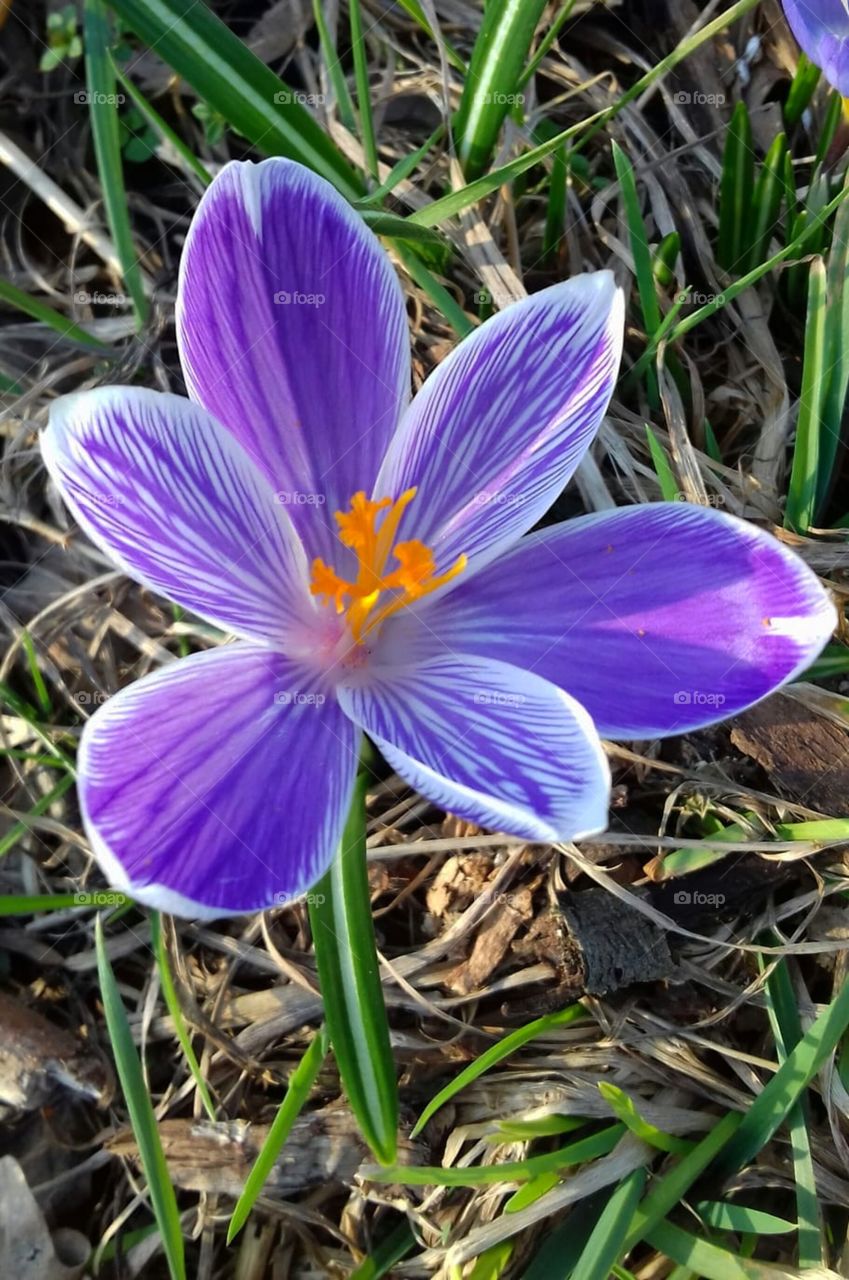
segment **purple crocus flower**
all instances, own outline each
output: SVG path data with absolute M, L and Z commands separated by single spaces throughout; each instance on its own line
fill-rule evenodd
M 849 0 L 782 0 L 787 21 L 798 43 L 811 62 L 820 68 L 828 82 L 844 97 L 849 97 Z
M 230 163 L 207 190 L 193 222 L 182 261 L 177 312 L 179 344 L 190 399 L 131 387 L 103 388 L 58 400 L 42 441 L 47 466 L 83 530 L 134 578 L 241 638 L 176 662 L 117 693 L 84 727 L 79 758 L 79 793 L 85 828 L 107 879 L 143 902 L 184 916 L 207 917 L 264 909 L 305 892 L 327 869 L 342 834 L 364 732 L 398 773 L 434 803 L 488 827 L 540 842 L 573 839 L 605 828 L 610 780 L 600 737 L 654 737 L 693 729 L 751 705 L 812 662 L 832 630 L 835 610 L 813 574 L 773 538 L 733 518 L 700 507 L 661 503 L 602 513 L 527 535 L 559 494 L 593 441 L 613 390 L 623 336 L 623 300 L 609 272 L 580 276 L 505 309 L 457 346 L 407 406 L 410 362 L 403 297 L 388 257 L 358 216 L 327 183 L 296 163 Z

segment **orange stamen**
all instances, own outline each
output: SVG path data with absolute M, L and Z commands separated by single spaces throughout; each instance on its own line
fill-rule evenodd
M 357 645 L 390 615 L 437 589 L 464 569 L 468 559 L 462 554 L 447 572 L 437 576 L 435 559 L 431 550 L 419 540 L 395 541 L 403 513 L 416 494 L 415 487 L 407 490 L 396 500 L 386 498 L 376 501 L 369 499 L 362 490 L 353 495 L 349 511 L 335 513 L 341 542 L 353 551 L 357 559 L 357 577 L 352 583 L 343 579 L 320 558 L 314 560 L 310 590 L 326 605 L 333 604 L 338 614 L 343 614 Z M 385 572 L 390 555 L 394 557 L 398 567 Z

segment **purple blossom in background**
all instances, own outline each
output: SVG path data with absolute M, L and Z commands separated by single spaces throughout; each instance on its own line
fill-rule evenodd
M 559 495 L 598 432 L 615 381 L 623 332 L 623 300 L 608 272 L 576 277 L 504 310 L 458 345 L 408 406 L 410 359 L 403 297 L 387 255 L 357 215 L 327 183 L 296 163 L 229 164 L 204 194 L 182 260 L 177 313 L 180 350 L 190 399 L 129 387 L 99 389 L 57 401 L 42 441 L 48 468 L 84 531 L 134 578 L 241 638 L 235 643 L 177 661 L 118 693 L 85 725 L 79 757 L 79 793 L 86 831 L 106 877 L 141 901 L 181 915 L 210 917 L 265 908 L 305 892 L 329 866 L 343 830 L 364 731 L 403 778 L 437 804 L 483 825 L 532 840 L 569 840 L 605 828 L 610 780 L 601 738 L 650 738 L 690 730 L 738 712 L 793 677 L 814 659 L 832 631 L 835 611 L 813 573 L 769 535 L 712 509 L 662 503 L 605 512 L 525 536 Z
M 787 21 L 798 43 L 811 62 L 820 68 L 828 82 L 844 97 L 849 97 L 849 0 L 782 0 Z

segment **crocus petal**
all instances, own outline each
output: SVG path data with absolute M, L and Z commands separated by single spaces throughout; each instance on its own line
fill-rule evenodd
M 184 398 L 137 388 L 111 387 L 64 397 L 55 402 L 41 444 L 47 466 L 69 507 L 88 536 L 132 577 L 221 626 L 251 638 L 281 638 L 316 612 L 308 594 L 308 566 L 298 536 L 269 482 L 232 437 L 203 410 Z
M 369 491 L 410 389 L 409 343 L 403 297 L 393 269 L 377 238 L 329 183 L 300 165 L 277 157 L 258 164 L 237 161 L 226 166 L 207 190 L 193 220 L 182 259 L 177 304 L 178 341 L 189 394 L 214 414 L 249 451 L 287 503 L 311 555 L 332 556 L 337 546 L 333 512 L 346 508 L 355 491 Z
M 736 714 L 797 675 L 815 659 L 832 632 L 836 619 L 833 605 L 814 574 L 772 536 L 726 514 L 690 505 L 660 502 L 582 518 L 532 534 L 499 561 L 445 597 L 387 625 L 381 640 L 384 662 L 397 653 L 422 656 L 437 651 L 468 652 L 521 665 L 565 689 L 588 710 L 601 734 L 611 738 L 653 737 L 681 733 Z
M 419 492 L 406 517 L 403 529 L 435 550 L 438 565 L 448 567 L 463 553 L 479 568 L 533 526 L 557 497 L 585 454 L 602 420 L 614 386 L 623 336 L 623 302 L 610 271 L 580 276 L 544 290 L 501 311 L 455 348 L 426 382 L 408 410 L 391 445 L 375 489 L 375 497 L 396 496 L 414 485 Z
M 843 96 L 849 95 L 849 13 L 843 0 L 782 0 L 787 20 L 800 46 L 814 64 L 820 68 L 828 81 Z
M 204 918 L 255 911 L 289 902 L 313 886 L 329 865 L 341 836 L 357 763 L 357 733 L 332 698 L 320 694 L 296 665 L 269 649 L 242 643 L 187 657 L 124 689 L 96 712 L 83 731 L 79 760 L 79 794 L 85 827 L 95 855 L 110 883 L 143 903 L 177 915 Z
M 598 831 L 606 826 L 610 779 L 605 755 L 588 715 L 572 698 L 539 677 L 509 665 L 460 655 L 389 669 L 372 669 L 368 681 L 337 690 L 341 706 L 374 741 L 390 764 L 412 786 L 441 807 L 488 827 L 533 840 L 567 840 Z

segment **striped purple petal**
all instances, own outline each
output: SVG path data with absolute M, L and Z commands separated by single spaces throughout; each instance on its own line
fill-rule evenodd
M 732 716 L 799 674 L 815 659 L 832 632 L 836 619 L 833 605 L 814 574 L 772 536 L 730 516 L 692 505 L 658 503 L 582 518 L 531 535 L 499 561 L 414 616 L 410 610 L 382 635 L 383 659 L 460 652 L 517 664 L 565 689 L 587 709 L 603 736 L 623 739 L 677 734 Z
M 562 691 L 536 676 L 504 663 L 459 655 L 396 667 L 370 670 L 366 681 L 337 691 L 341 706 L 375 742 L 391 766 L 417 790 L 443 808 L 488 827 L 532 840 L 566 840 L 601 830 L 606 826 L 610 779 L 607 763 L 599 739 L 586 712 Z
M 439 565 L 449 566 L 463 553 L 480 568 L 533 526 L 557 497 L 577 467 L 601 423 L 613 389 L 621 351 L 623 331 L 623 300 L 610 272 L 598 272 L 555 285 L 503 310 L 464 341 L 441 363 L 412 402 L 394 438 L 376 486 L 375 496 L 396 496 L 415 485 L 419 491 L 403 529 L 435 550 Z
M 308 589 L 308 568 L 301 544 L 271 485 L 229 433 L 199 407 L 180 397 L 137 388 L 111 387 L 64 397 L 55 402 L 41 444 L 47 468 L 80 525 L 92 540 L 135 579 L 228 630 L 252 638 L 281 640 L 316 614 Z
M 193 221 L 182 258 L 177 307 L 178 339 L 189 394 L 217 417 L 253 456 L 288 506 L 310 554 L 331 558 L 337 545 L 333 515 L 359 490 L 370 490 L 408 394 L 410 381 L 409 343 L 403 297 L 393 269 L 377 238 L 329 183 L 295 162 L 277 158 L 259 164 L 236 162 L 227 165 L 205 193 Z
M 783 6 L 788 23 L 801 48 L 815 65 L 820 67 L 827 80 L 843 96 L 849 96 L 849 11 L 843 0 L 783 0 Z
M 124 689 L 95 713 L 83 732 L 79 760 L 79 794 L 85 827 L 94 853 L 108 881 L 145 904 L 181 916 L 205 918 L 256 911 L 291 902 L 315 884 L 332 860 L 342 833 L 357 763 L 357 734 L 332 697 L 324 695 L 299 667 L 266 648 L 238 643 L 185 658 Z

